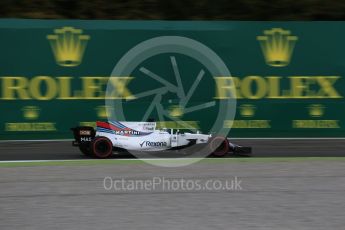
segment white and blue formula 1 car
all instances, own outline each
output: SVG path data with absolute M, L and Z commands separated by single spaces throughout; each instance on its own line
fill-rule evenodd
M 165 156 L 169 153 L 183 153 L 187 154 L 201 149 L 216 157 L 222 157 L 228 154 L 243 156 L 250 156 L 251 152 L 251 147 L 245 147 L 231 143 L 227 137 L 215 136 L 197 133 L 180 133 L 179 130 L 168 129 L 156 130 L 156 122 L 121 122 L 117 121 L 109 122 L 96 122 L 96 123 L 96 131 L 93 127 L 81 126 L 72 128 L 75 140 L 72 143 L 73 146 L 78 146 L 82 153 L 88 156 L 99 158 L 108 158 L 115 154 L 123 152 L 149 152 L 166 153 Z

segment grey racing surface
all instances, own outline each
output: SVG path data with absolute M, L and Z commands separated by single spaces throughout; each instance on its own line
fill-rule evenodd
M 345 139 L 296 139 L 292 140 L 282 139 L 263 139 L 259 140 L 255 139 L 234 139 L 234 143 L 246 146 L 251 146 L 253 149 L 253 156 L 258 157 L 324 157 L 332 157 L 345 156 Z M 43 142 L 25 141 L 17 141 L 11 142 L 0 142 L 0 161 L 17 160 L 54 160 L 77 159 L 83 159 L 85 158 L 80 152 L 78 148 L 71 145 L 71 141 L 47 141 Z M 131 157 L 129 155 L 120 157 Z
M 251 162 L 231 161 L 235 159 L 224 159 L 224 162 L 201 162 L 184 167 L 170 168 L 153 166 L 145 163 L 129 164 L 75 166 L 48 166 L 0 167 L 0 230 L 24 229 L 28 230 L 47 229 L 69 229 L 73 230 L 116 229 L 168 230 L 179 229 L 244 229 L 281 230 L 292 229 L 305 230 L 344 229 L 345 189 L 345 160 L 331 160 L 283 161 Z M 205 190 L 192 186 L 198 181 L 203 185 L 208 181 L 237 181 L 237 185 L 223 190 L 215 186 Z M 132 181 L 152 181 L 155 177 L 164 180 L 165 186 L 149 187 L 134 187 L 122 186 L 121 182 L 111 185 L 116 181 L 125 181 L 127 186 Z M 189 181 L 189 185 L 184 187 L 179 182 L 172 186 L 173 181 L 182 180 Z
M 343 213 L 345 206 L 345 160 L 327 158 L 316 160 L 302 158 L 298 157 L 344 156 L 344 140 L 234 140 L 235 143 L 252 146 L 256 157 L 276 157 L 278 158 L 260 161 L 260 158 L 228 159 L 211 159 L 183 167 L 170 168 L 153 166 L 145 163 L 128 163 L 128 156 L 124 156 L 127 164 L 115 159 L 105 160 L 116 162 L 115 164 L 77 165 L 66 165 L 6 166 L 0 167 L 0 230 L 24 229 L 28 230 L 49 229 L 140 229 L 144 230 L 167 229 L 260 229 L 264 230 L 307 229 L 342 229 L 345 224 Z M 40 160 L 87 159 L 67 140 L 57 142 L 0 142 L 0 160 Z M 292 162 L 278 157 L 296 157 Z

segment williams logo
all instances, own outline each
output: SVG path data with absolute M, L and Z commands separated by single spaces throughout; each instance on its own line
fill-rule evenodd
M 140 144 L 140 147 L 146 146 L 153 147 L 166 147 L 167 145 L 167 143 L 165 142 L 157 142 L 143 141 L 143 142 L 138 144 Z
M 290 61 L 296 41 L 298 40 L 297 36 L 292 36 L 290 31 L 279 28 L 274 28 L 270 30 L 265 30 L 263 36 L 257 36 L 257 40 L 260 42 L 261 48 L 265 58 L 267 64 L 271 66 L 278 67 L 283 67 L 289 65 Z
M 54 30 L 55 34 L 47 35 L 47 38 L 49 41 L 57 63 L 58 65 L 66 67 L 71 67 L 78 66 L 82 61 L 83 56 L 87 43 L 90 38 L 90 35 L 83 35 L 81 29 L 76 29 L 72 27 L 62 27 L 64 28 Z

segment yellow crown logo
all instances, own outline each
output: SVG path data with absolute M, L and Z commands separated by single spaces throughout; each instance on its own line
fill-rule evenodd
M 97 113 L 98 118 L 104 119 L 108 118 L 108 113 L 110 112 L 108 107 L 106 106 L 99 106 L 95 108 L 95 109 Z
M 81 29 L 76 29 L 72 27 L 62 27 L 64 28 L 54 30 L 54 34 L 47 35 L 47 38 L 49 41 L 56 60 L 57 64 L 61 66 L 70 67 L 78 66 L 82 61 L 83 56 L 87 43 L 90 38 L 90 35 L 83 35 Z
M 33 120 L 38 118 L 39 116 L 40 108 L 36 106 L 26 106 L 22 108 L 24 118 L 29 120 Z
M 181 109 L 181 107 L 177 105 L 172 105 L 174 106 L 170 106 L 168 110 L 170 115 L 171 116 L 177 118 L 183 116 L 184 112 L 182 107 Z
M 308 107 L 309 109 L 309 115 L 313 117 L 319 117 L 323 116 L 324 112 L 324 108 L 325 108 L 323 105 L 319 104 L 313 104 Z
M 256 109 L 254 105 L 248 104 L 244 104 L 240 106 L 240 112 L 241 116 L 246 117 L 250 117 L 254 116 L 255 112 L 255 108 Z
M 290 61 L 296 41 L 298 40 L 297 36 L 290 35 L 290 31 L 279 28 L 273 28 L 270 30 L 264 30 L 264 36 L 257 36 L 257 40 L 259 41 L 267 64 L 271 66 L 278 67 L 283 67 L 289 65 Z

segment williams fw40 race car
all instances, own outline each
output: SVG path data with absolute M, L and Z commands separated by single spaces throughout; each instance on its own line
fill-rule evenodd
M 250 156 L 251 152 L 251 147 L 240 146 L 230 142 L 228 138 L 220 136 L 215 136 L 197 133 L 180 133 L 179 130 L 168 129 L 156 130 L 156 122 L 125 122 L 113 121 L 111 122 L 96 122 L 96 131 L 93 127 L 81 126 L 72 128 L 75 140 L 72 143 L 73 146 L 78 146 L 82 153 L 88 156 L 99 158 L 108 158 L 115 154 L 123 152 L 136 152 L 165 153 L 165 157 L 169 153 L 176 153 L 189 154 L 195 156 L 200 150 L 207 151 L 207 155 L 211 155 L 217 157 L 222 157 L 229 154 L 240 156 Z

